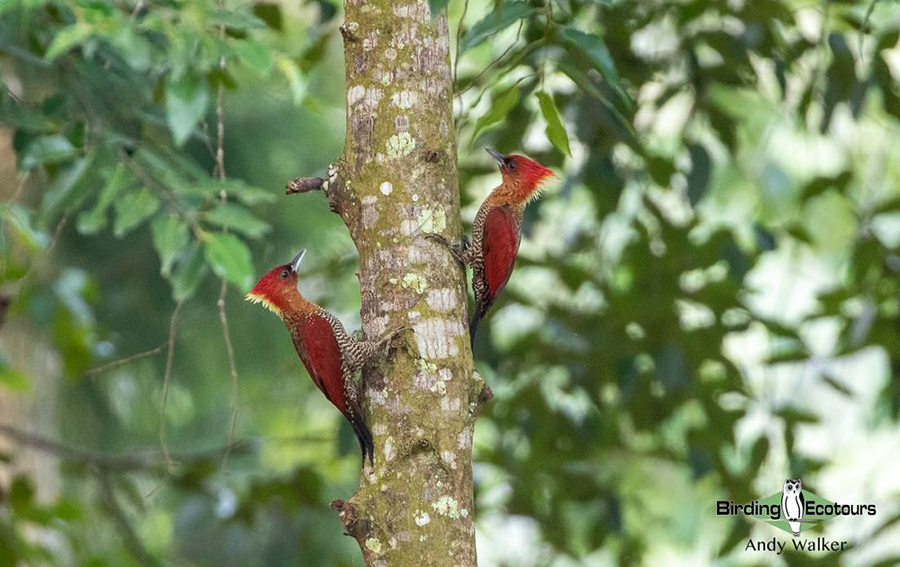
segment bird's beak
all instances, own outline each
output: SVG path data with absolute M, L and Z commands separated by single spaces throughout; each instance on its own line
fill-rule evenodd
M 306 249 L 301 249 L 296 255 L 291 262 L 291 270 L 296 273 L 298 272 L 300 264 L 306 253 Z
M 485 151 L 489 154 L 496 160 L 501 167 L 504 165 L 506 158 L 504 155 L 491 148 L 485 148 Z

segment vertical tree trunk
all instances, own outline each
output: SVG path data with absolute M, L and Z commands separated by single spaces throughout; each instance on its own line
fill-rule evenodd
M 460 234 L 459 207 L 447 17 L 431 18 L 428 2 L 421 0 L 345 0 L 346 21 L 342 27 L 345 50 L 347 106 L 347 138 L 344 154 L 330 170 L 326 190 L 333 208 L 342 216 L 359 251 L 363 325 L 368 338 L 375 338 L 392 329 L 410 325 L 415 333 L 388 359 L 365 371 L 364 410 L 375 440 L 375 465 L 362 470 L 359 489 L 349 502 L 335 502 L 348 533 L 357 539 L 368 565 L 397 567 L 432 565 L 475 566 L 471 445 L 475 416 L 489 392 L 475 372 L 466 327 L 465 274 L 444 248 L 423 237 L 431 231 L 455 240 Z

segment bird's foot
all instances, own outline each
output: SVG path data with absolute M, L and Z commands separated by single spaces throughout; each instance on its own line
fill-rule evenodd
M 413 327 L 405 325 L 387 332 L 376 344 L 376 350 L 384 352 L 385 356 L 389 353 L 394 339 L 399 336 L 408 331 L 412 331 Z
M 464 269 L 467 264 L 466 259 L 466 255 L 471 245 L 468 237 L 464 235 L 459 242 L 451 242 L 442 235 L 432 233 L 426 235 L 425 238 L 437 242 L 446 247 L 459 265 Z

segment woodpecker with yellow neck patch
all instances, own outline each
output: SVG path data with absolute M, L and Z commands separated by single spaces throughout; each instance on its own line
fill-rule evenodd
M 305 254 L 305 249 L 299 252 L 290 263 L 277 266 L 264 275 L 246 297 L 249 302 L 260 303 L 278 316 L 284 323 L 290 332 L 295 349 L 313 381 L 326 397 L 349 421 L 360 444 L 364 463 L 367 456 L 372 464 L 374 459 L 374 449 L 372 435 L 364 420 L 359 404 L 359 399 L 354 376 L 368 361 L 378 354 L 398 331 L 379 341 L 359 341 L 350 337 L 339 320 L 321 307 L 303 298 L 298 288 L 298 268 Z
M 459 262 L 472 268 L 473 274 L 472 285 L 475 298 L 475 308 L 469 326 L 470 339 L 473 346 L 479 322 L 487 313 L 507 283 L 513 270 L 521 237 L 521 226 L 527 203 L 538 196 L 541 182 L 555 175 L 550 169 L 522 155 L 504 155 L 491 149 L 485 149 L 498 163 L 502 178 L 501 184 L 492 191 L 481 206 L 473 222 L 471 245 L 452 245 L 438 235 L 435 239 L 446 244 Z

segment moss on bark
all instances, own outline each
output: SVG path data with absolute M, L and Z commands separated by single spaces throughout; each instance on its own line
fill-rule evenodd
M 349 534 L 357 539 L 368 565 L 400 567 L 431 565 L 475 566 L 471 445 L 475 414 L 490 393 L 475 373 L 467 338 L 465 276 L 446 250 L 423 236 L 432 231 L 453 239 L 459 238 L 460 224 L 448 33 L 445 16 L 432 19 L 427 1 L 347 0 L 343 27 L 346 72 L 347 138 L 344 153 L 329 173 L 326 189 L 333 208 L 342 216 L 359 251 L 363 326 L 369 338 L 406 325 L 415 329 L 391 356 L 365 371 L 364 410 L 375 440 L 376 464 L 362 471 L 358 490 L 349 502 L 335 502 Z

